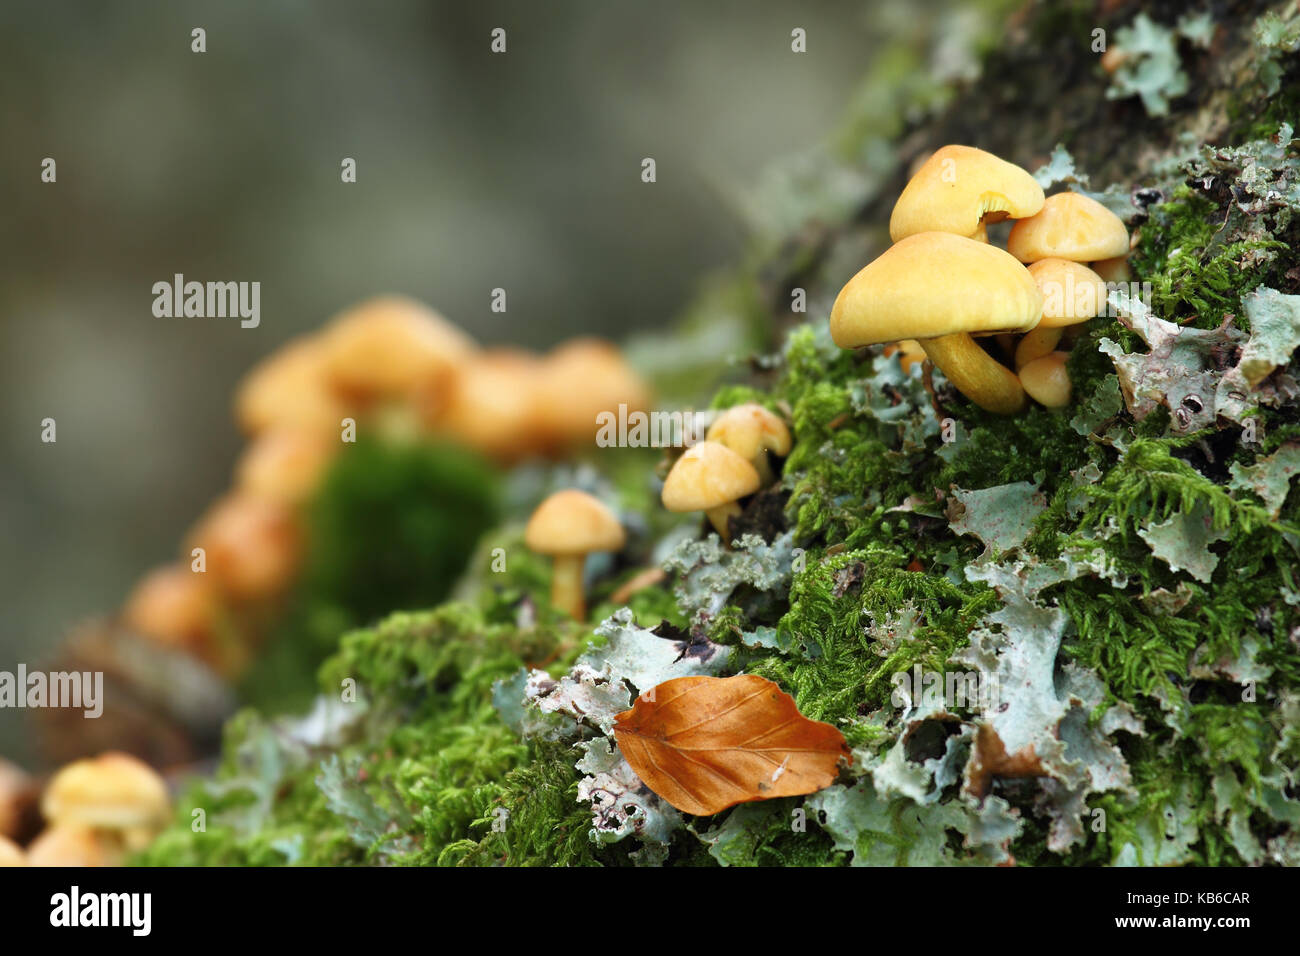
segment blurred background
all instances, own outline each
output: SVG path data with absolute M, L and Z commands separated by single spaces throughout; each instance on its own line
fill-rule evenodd
M 817 2 L 504 3 L 152 2 L 125 5 L 8 3 L 0 7 L 0 418 L 0 671 L 38 663 L 79 619 L 115 608 L 144 569 L 172 557 L 185 530 L 224 487 L 241 441 L 230 415 L 231 389 L 255 360 L 361 298 L 384 291 L 405 292 L 434 306 L 482 342 L 544 348 L 582 331 L 613 338 L 665 328 L 708 271 L 740 257 L 753 224 L 753 194 L 762 170 L 807 152 L 831 134 L 871 65 L 907 36 L 964 28 L 952 4 Z M 262 325 L 242 330 L 237 320 L 154 318 L 152 285 L 176 274 L 195 280 L 260 281 Z M 0 711 L 0 752 L 21 760 L 26 750 L 17 713 Z M 41 419 L 57 419 L 57 444 L 40 442 Z M 357 160 L 358 182 L 340 183 L 342 158 Z M 494 27 L 508 31 L 504 56 L 488 49 Z M 642 158 L 656 159 L 658 183 L 641 183 Z M 205 28 L 207 53 L 191 53 L 192 28 Z M 807 31 L 807 53 L 791 53 L 791 30 Z M 44 157 L 57 161 L 57 184 L 39 179 Z M 490 292 L 507 290 L 508 312 L 491 312 Z M 967 69 L 957 44 L 943 69 Z

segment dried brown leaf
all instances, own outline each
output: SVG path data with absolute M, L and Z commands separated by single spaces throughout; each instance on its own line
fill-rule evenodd
M 656 794 L 681 811 L 696 815 L 711 815 L 739 803 L 811 793 L 830 785 L 836 778 L 840 761 L 849 755 L 842 733 L 832 726 L 801 715 L 793 699 L 772 682 L 756 675 L 741 675 L 727 678 L 689 677 L 670 679 L 637 698 L 632 709 L 618 714 L 613 733 L 624 756 L 641 780 Z

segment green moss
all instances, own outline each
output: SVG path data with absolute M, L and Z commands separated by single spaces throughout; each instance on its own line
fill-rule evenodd
M 432 607 L 447 597 L 469 560 L 480 537 L 500 520 L 498 480 L 493 468 L 472 452 L 446 445 L 363 440 L 345 449 L 325 476 L 306 513 L 307 562 L 283 620 L 265 642 L 267 648 L 240 688 L 245 701 L 271 713 L 290 712 L 305 706 L 315 689 L 312 676 L 323 659 L 335 649 L 339 635 L 399 608 Z

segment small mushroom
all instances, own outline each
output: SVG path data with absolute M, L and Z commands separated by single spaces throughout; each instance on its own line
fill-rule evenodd
M 541 363 L 537 357 L 525 351 L 501 348 L 488 350 L 467 360 L 449 389 L 445 406 L 432 422 L 434 429 L 502 464 L 510 465 L 541 452 L 545 443 L 538 407 Z
M 27 857 L 23 849 L 11 840 L 0 833 L 0 868 L 23 867 L 28 865 Z
M 1091 262 L 1091 269 L 1107 283 L 1126 283 L 1132 280 L 1132 274 L 1129 264 L 1127 254 L 1110 258 Z
M 927 357 L 924 349 L 919 342 L 914 339 L 904 339 L 883 349 L 886 356 L 898 353 L 900 366 L 905 374 L 910 374 L 911 368 L 925 361 Z
M 1020 369 L 1019 376 L 1025 390 L 1031 398 L 1048 408 L 1059 408 L 1069 405 L 1071 397 L 1071 383 L 1066 366 L 1068 353 L 1056 351 L 1029 362 Z
M 890 235 L 894 242 L 920 233 L 938 231 L 986 242 L 985 224 L 1010 218 L 1021 219 L 1038 213 L 1044 205 L 1044 193 L 1037 181 L 1025 170 L 983 150 L 961 145 L 948 145 L 938 150 L 926 160 L 908 182 L 893 209 L 890 221 Z
M 769 453 L 778 457 L 785 457 L 791 452 L 792 440 L 788 427 L 781 418 L 760 405 L 753 403 L 745 403 L 728 409 L 708 428 L 707 440 L 721 443 L 750 462 L 758 473 L 763 486 L 770 485 L 775 479 L 769 460 Z
M 235 600 L 263 599 L 284 593 L 296 575 L 301 549 L 300 532 L 291 509 L 282 503 L 259 498 L 244 492 L 235 492 L 225 496 L 211 507 L 188 537 L 184 557 L 188 561 L 194 547 L 204 548 L 206 572 L 220 590 Z
M 741 455 L 719 442 L 706 440 L 693 445 L 680 456 L 667 476 L 661 495 L 662 504 L 671 512 L 704 511 L 726 546 L 730 544 L 729 520 L 741 512 L 738 500 L 759 490 L 762 485 L 759 473 L 752 464 Z
M 121 865 L 126 855 L 125 845 L 113 833 L 78 824 L 55 824 L 42 831 L 27 848 L 27 865 L 34 867 L 108 867 Z
M 1129 250 L 1129 236 L 1122 220 L 1099 202 L 1076 192 L 1063 192 L 1047 198 L 1041 210 L 1036 215 L 1016 221 L 1008 238 L 1007 251 L 1026 264 L 1052 257 L 1085 263 L 1125 255 Z
M 260 434 L 244 452 L 235 468 L 235 483 L 237 488 L 256 497 L 291 505 L 301 504 L 316 490 L 322 474 L 341 446 L 338 439 L 319 432 L 279 428 Z
M 1028 268 L 1043 297 L 1043 317 L 1038 326 L 1026 333 L 1016 348 L 1015 363 L 1017 369 L 1053 351 L 1060 341 L 1066 327 L 1084 322 L 1098 315 L 1104 309 L 1107 294 L 1106 285 L 1094 271 L 1079 262 L 1053 257 L 1034 262 Z
M 125 603 L 122 614 L 123 623 L 131 630 L 160 644 L 182 649 L 214 664 L 214 633 L 219 610 L 219 601 L 214 587 L 205 574 L 192 571 L 189 566 L 177 563 L 154 569 L 139 582 Z
M 165 783 L 155 771 L 138 759 L 125 753 L 109 752 L 96 757 L 76 761 L 62 768 L 49 783 L 41 800 L 41 812 L 52 826 L 47 835 L 57 832 L 61 838 L 53 843 L 89 850 L 87 835 L 78 830 L 92 829 L 96 847 L 111 855 L 113 839 L 125 851 L 141 850 L 166 823 L 170 812 L 170 803 Z M 38 857 L 34 843 L 31 853 L 33 861 Z
M 619 349 L 610 343 L 592 338 L 579 338 L 563 344 L 543 357 L 538 386 L 538 418 L 540 426 L 550 436 L 551 452 L 564 453 L 576 447 L 594 447 L 599 427 L 597 417 L 606 412 L 618 416 L 620 405 L 626 405 L 628 413 L 650 409 L 652 395 L 647 384 L 625 360 Z
M 425 305 L 403 296 L 381 296 L 358 304 L 336 317 L 322 333 L 323 362 L 330 381 L 336 389 L 364 403 L 377 399 L 410 398 L 423 391 L 444 389 L 458 368 L 478 348 L 469 336 Z
M 525 530 L 525 542 L 532 551 L 553 557 L 551 603 L 578 621 L 584 620 L 586 612 L 583 588 L 583 574 L 586 556 L 593 551 L 619 551 L 627 540 L 624 530 L 615 515 L 601 502 L 587 493 L 572 488 L 554 493 L 539 505 L 531 517 Z
M 854 276 L 840 291 L 829 316 L 832 338 L 841 348 L 855 348 L 913 337 L 919 341 L 932 361 L 957 389 L 986 411 L 1014 415 L 1025 407 L 1025 393 L 1015 375 L 976 344 L 970 336 L 1029 331 L 1042 318 L 1042 297 L 1030 272 L 1004 250 L 962 236 L 940 232 L 925 232 L 902 239 Z
M 320 339 L 301 338 L 289 343 L 254 367 L 243 379 L 236 390 L 235 413 L 240 428 L 247 434 L 255 435 L 273 428 L 284 428 L 338 436 L 342 419 L 349 414 L 349 407 L 330 387 L 325 372 L 324 353 Z

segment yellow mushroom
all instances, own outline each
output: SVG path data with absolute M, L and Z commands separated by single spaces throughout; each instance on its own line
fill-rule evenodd
M 729 522 L 731 518 L 740 514 L 739 500 L 759 490 L 762 484 L 758 470 L 742 456 L 719 442 L 706 440 L 697 443 L 681 455 L 667 476 L 661 495 L 662 504 L 671 512 L 704 511 L 726 546 L 730 544 Z
M 540 427 L 550 436 L 551 451 L 561 454 L 573 448 L 594 447 L 598 430 L 598 416 L 605 412 L 618 416 L 620 405 L 626 405 L 628 413 L 649 410 L 652 395 L 645 381 L 627 364 L 618 348 L 610 343 L 591 338 L 580 338 L 561 345 L 543 358 L 538 383 L 538 419 Z
M 1075 192 L 1065 192 L 1048 197 L 1038 214 L 1015 222 L 1008 239 L 1007 251 L 1022 262 L 1029 263 L 1052 257 L 1085 263 L 1125 255 L 1129 250 L 1129 235 L 1121 219 L 1096 200 Z
M 927 357 L 924 349 L 920 343 L 914 339 L 903 339 L 896 343 L 888 346 L 883 350 L 886 356 L 898 353 L 900 366 L 905 374 L 910 374 L 911 368 L 925 361 Z
M 297 505 L 308 499 L 317 488 L 322 474 L 341 446 L 338 436 L 332 436 L 319 432 L 280 428 L 260 434 L 243 453 L 235 469 L 235 487 L 256 497 L 291 505 Z
M 408 399 L 422 392 L 439 392 L 447 386 L 450 377 L 477 348 L 471 338 L 436 312 L 417 301 L 401 296 L 382 296 L 362 302 L 334 318 L 322 334 L 323 361 L 329 381 L 340 392 L 364 403 L 379 399 Z
M 1091 267 L 1106 283 L 1126 283 L 1132 280 L 1132 274 L 1126 254 L 1092 262 Z
M 445 406 L 435 420 L 435 429 L 501 463 L 509 465 L 544 451 L 546 441 L 539 411 L 541 363 L 537 357 L 527 352 L 513 349 L 491 349 L 469 359 L 460 370 L 449 390 Z
M 890 235 L 894 242 L 923 232 L 945 232 L 986 242 L 985 224 L 1009 218 L 1020 219 L 1037 214 L 1044 204 L 1044 191 L 1027 171 L 983 150 L 962 145 L 949 145 L 938 150 L 926 160 L 908 182 L 893 209 L 890 221 Z
M 220 591 L 236 600 L 264 599 L 283 593 L 293 581 L 297 571 L 301 548 L 300 532 L 292 510 L 282 503 L 253 496 L 245 492 L 234 492 L 218 500 L 201 519 L 187 539 L 183 560 L 189 561 L 193 548 L 204 548 L 205 572 Z
M 242 430 L 252 436 L 275 427 L 338 436 L 343 418 L 349 416 L 349 407 L 331 388 L 326 377 L 323 348 L 319 339 L 302 338 L 289 343 L 254 367 L 237 386 L 235 402 L 236 418 Z
M 710 427 L 706 435 L 707 440 L 721 443 L 751 463 L 759 474 L 762 485 L 767 486 L 775 480 L 769 460 L 769 453 L 778 457 L 788 456 L 792 446 L 792 439 L 788 428 L 781 418 L 758 404 L 747 403 L 727 409 Z
M 1057 351 L 1036 359 L 1021 367 L 1019 375 L 1024 388 L 1031 398 L 1048 408 L 1059 408 L 1069 405 L 1071 397 L 1071 383 L 1066 367 L 1066 363 L 1069 357 L 1067 353 Z
M 909 338 L 918 339 L 929 357 L 955 387 L 983 409 L 1000 414 L 1014 414 L 1025 407 L 1025 393 L 1015 375 L 976 344 L 970 336 L 1029 331 L 1042 317 L 1042 296 L 1028 270 L 1002 249 L 961 236 L 942 232 L 927 232 L 907 237 L 892 246 L 850 280 L 839 293 L 831 311 L 830 326 L 833 339 L 841 348 L 855 348 Z
M 525 531 L 525 543 L 534 552 L 551 556 L 553 560 L 551 603 L 578 621 L 584 620 L 586 615 L 583 575 L 586 558 L 590 552 L 620 550 L 625 542 L 625 532 L 615 515 L 599 500 L 582 491 L 570 489 L 556 492 L 542 502 L 531 517 Z
M 56 824 L 49 827 L 36 837 L 27 849 L 27 865 L 35 867 L 105 867 L 121 865 L 126 855 L 125 845 L 113 833 L 78 824 Z
M 1098 315 L 1105 308 L 1107 292 L 1106 285 L 1096 273 L 1081 263 L 1054 257 L 1036 261 L 1028 267 L 1043 297 L 1043 316 L 1039 325 L 1025 334 L 1016 348 L 1015 365 L 1018 371 L 1024 365 L 1053 351 L 1060 341 L 1066 327 L 1084 322 Z
M 46 844 L 38 855 L 39 838 L 30 850 L 31 861 L 47 859 L 55 851 L 86 854 L 92 860 L 96 849 L 109 859 L 117 853 L 142 849 L 166 823 L 170 812 L 170 802 L 165 783 L 155 771 L 138 759 L 125 753 L 109 752 L 96 757 L 76 761 L 64 767 L 52 778 L 42 798 L 41 811 L 51 827 L 46 832 Z
M 154 569 L 139 582 L 128 598 L 123 608 L 123 623 L 133 631 L 158 643 L 180 649 L 215 664 L 214 632 L 219 611 L 219 602 L 215 587 L 205 574 L 192 571 L 189 566 L 177 563 Z
M 24 850 L 11 840 L 0 833 L 0 868 L 23 867 L 29 864 Z

